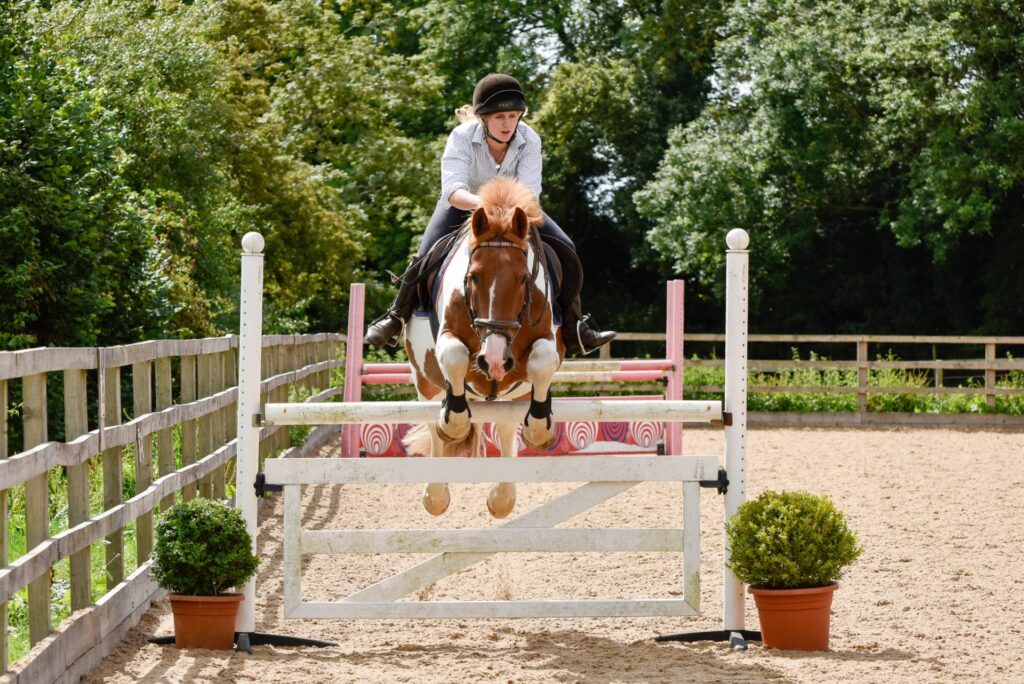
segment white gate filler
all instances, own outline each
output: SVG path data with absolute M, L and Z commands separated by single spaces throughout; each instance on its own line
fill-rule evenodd
M 274 485 L 284 487 L 284 618 L 371 618 L 376 619 L 673 616 L 700 615 L 700 487 L 712 487 L 723 493 L 727 521 L 745 497 L 748 270 L 748 234 L 735 228 L 726 237 L 726 328 L 724 401 L 639 400 L 553 400 L 554 415 L 560 420 L 652 421 L 719 424 L 725 430 L 724 469 L 716 456 L 648 455 L 498 458 L 271 459 L 259 474 L 259 430 L 262 425 L 358 424 L 387 422 L 432 424 L 437 418 L 441 402 L 269 403 L 260 407 L 262 322 L 263 238 L 256 232 L 243 237 L 240 315 L 236 502 L 257 545 L 257 489 Z M 398 601 L 403 597 L 499 552 L 682 552 L 683 584 L 680 598 L 607 600 L 479 601 Z M 315 484 L 443 482 L 583 482 L 582 486 L 497 528 L 432 530 L 306 530 L 301 527 L 301 486 Z M 301 596 L 301 561 L 303 555 L 350 553 L 437 553 L 434 557 L 335 602 L 304 602 Z M 555 526 L 644 481 L 683 482 L 683 527 L 676 529 L 559 529 Z M 734 648 L 746 648 L 746 640 L 760 640 L 760 633 L 744 629 L 744 589 L 728 569 L 729 547 L 723 549 L 723 630 L 660 636 L 656 640 L 728 640 Z M 260 644 L 331 645 L 317 641 L 255 632 L 255 578 L 242 587 L 244 596 L 236 628 L 237 648 L 248 651 Z M 477 403 L 473 405 L 472 421 L 482 423 L 525 414 L 529 402 Z

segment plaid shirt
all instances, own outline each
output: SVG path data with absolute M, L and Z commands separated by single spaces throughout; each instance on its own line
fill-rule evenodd
M 450 207 L 448 200 L 457 189 L 464 188 L 475 194 L 483 184 L 498 175 L 515 177 L 539 197 L 541 190 L 542 166 L 540 137 L 528 124 L 521 122 L 502 163 L 496 164 L 488 149 L 485 139 L 483 125 L 478 121 L 474 120 L 463 123 L 453 130 L 448 139 L 441 162 L 441 188 L 440 201 Z

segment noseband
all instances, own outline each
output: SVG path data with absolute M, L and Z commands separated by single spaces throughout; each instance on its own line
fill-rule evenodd
M 464 290 L 467 294 L 466 301 L 473 328 L 481 345 L 492 335 L 497 334 L 506 338 L 510 347 L 522 327 L 525 318 L 529 328 L 539 323 L 543 314 L 539 315 L 536 320 L 529 320 L 528 313 L 532 304 L 532 292 L 539 270 L 540 256 L 543 252 L 538 249 L 539 243 L 535 231 L 531 231 L 531 240 L 534 247 L 535 257 L 532 271 L 527 284 L 523 306 L 516 320 L 491 319 L 478 317 L 472 303 L 472 298 L 469 294 L 471 285 L 468 272 L 464 281 Z M 510 248 L 520 250 L 528 259 L 528 250 L 513 242 L 505 240 L 491 240 L 480 243 L 470 251 L 469 257 L 470 263 L 476 250 L 483 248 Z M 547 286 L 545 282 L 545 297 L 547 297 Z

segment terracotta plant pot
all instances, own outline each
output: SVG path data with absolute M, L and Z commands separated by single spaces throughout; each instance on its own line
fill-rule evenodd
M 823 587 L 782 590 L 749 588 L 749 592 L 753 595 L 759 616 L 763 645 L 768 648 L 809 651 L 828 651 L 829 639 L 830 610 L 834 591 L 838 585 L 834 583 Z
M 213 596 L 194 596 L 178 594 L 169 594 L 174 620 L 175 643 L 178 648 L 202 648 L 224 650 L 233 649 L 236 619 L 240 603 L 243 599 L 243 594 L 228 594 Z

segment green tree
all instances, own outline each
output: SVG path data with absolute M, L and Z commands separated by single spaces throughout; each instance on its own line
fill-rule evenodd
M 1012 332 L 1023 314 L 1024 280 L 1010 263 L 1024 246 L 1018 209 L 1024 187 L 1022 63 L 1024 12 L 1016 2 L 949 3 L 942 0 L 865 1 L 857 3 L 778 0 L 771 2 L 736 2 L 729 8 L 726 35 L 716 50 L 715 92 L 699 119 L 674 131 L 657 177 L 636 197 L 642 212 L 658 223 L 649 238 L 657 250 L 708 285 L 720 280 L 722 236 L 735 225 L 750 229 L 756 255 L 752 278 L 762 296 L 752 310 L 775 328 L 928 332 L 939 330 Z
M 0 245 L 0 284 L 6 295 L 0 299 L 0 347 L 9 349 L 42 344 L 89 345 L 102 338 L 102 322 L 113 308 L 116 296 L 110 285 L 119 259 L 129 259 L 136 243 L 144 240 L 145 231 L 121 198 L 128 189 L 124 176 L 124 164 L 118 152 L 119 128 L 112 112 L 104 106 L 102 93 L 93 88 L 88 70 L 72 56 L 55 51 L 33 30 L 34 12 L 29 3 L 4 4 L 0 12 Z
M 234 167 L 249 198 L 269 208 L 271 224 L 283 226 L 268 233 L 268 292 L 286 316 L 337 331 L 344 323 L 348 284 L 366 272 L 380 276 L 384 269 L 402 270 L 409 255 L 415 231 L 422 230 L 436 197 L 436 180 L 431 173 L 439 153 L 436 134 L 424 140 L 407 132 L 436 99 L 437 86 L 425 61 L 391 53 L 371 36 L 348 30 L 351 21 L 312 0 L 285 0 L 276 4 L 258 0 L 229 0 L 226 4 L 225 21 L 217 37 L 233 67 L 232 99 L 254 127 L 253 156 L 238 159 Z M 385 287 L 371 279 L 370 306 L 380 306 L 389 295 Z
M 663 325 L 665 279 L 678 275 L 645 244 L 645 235 L 653 224 L 637 212 L 632 196 L 652 179 L 663 156 L 667 131 L 698 116 L 706 99 L 716 31 L 722 20 L 720 2 L 691 3 L 667 1 L 578 7 L 567 25 L 586 27 L 570 34 L 576 37 L 565 61 L 552 70 L 550 88 L 537 120 L 546 142 L 546 179 L 548 204 L 571 232 L 587 267 L 589 281 L 602 284 L 586 288 L 589 306 L 595 313 L 612 312 L 609 322 L 622 327 L 646 329 Z M 697 297 L 688 299 L 688 317 L 698 320 Z

